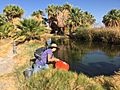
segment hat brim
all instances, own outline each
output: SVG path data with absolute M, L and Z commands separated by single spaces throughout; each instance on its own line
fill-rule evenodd
M 59 49 L 58 47 L 50 46 L 50 48 L 54 48 Z

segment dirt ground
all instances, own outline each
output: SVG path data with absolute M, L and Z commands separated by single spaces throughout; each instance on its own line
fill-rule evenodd
M 13 41 L 8 39 L 4 39 L 6 40 L 0 40 L 0 73 L 1 71 L 0 76 L 0 90 L 19 90 L 15 87 L 17 87 L 16 80 L 16 76 L 14 75 L 15 73 L 13 72 L 17 69 L 15 68 L 18 68 L 22 66 L 28 62 L 29 62 L 30 58 L 28 55 L 24 54 L 23 50 L 24 51 L 27 51 L 27 48 L 25 47 L 26 45 L 26 43 L 35 43 L 33 41 L 27 42 L 24 44 L 20 45 L 18 45 L 16 49 L 17 49 L 17 53 L 15 53 L 17 54 L 13 53 Z
M 16 90 L 15 84 L 15 80 L 13 79 L 15 79 L 13 75 L 9 75 L 14 71 L 14 68 L 15 62 L 11 59 L 16 55 L 12 53 L 12 41 L 10 40 L 5 39 L 7 40 L 1 40 L 0 43 L 0 73 L 1 71 L 0 76 L 0 90 Z

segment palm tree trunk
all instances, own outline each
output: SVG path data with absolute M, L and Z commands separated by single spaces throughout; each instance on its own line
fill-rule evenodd
M 71 24 L 69 27 L 69 34 L 71 37 L 72 34 L 72 30 L 71 32 L 72 26 Z

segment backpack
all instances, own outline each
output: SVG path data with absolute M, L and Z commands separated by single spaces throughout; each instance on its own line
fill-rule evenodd
M 35 59 L 41 60 L 41 56 L 43 52 L 47 49 L 46 47 L 42 47 L 37 49 L 36 49 L 34 53 Z

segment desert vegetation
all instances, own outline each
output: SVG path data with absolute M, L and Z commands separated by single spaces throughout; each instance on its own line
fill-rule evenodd
M 102 21 L 105 26 L 106 27 L 95 28 L 94 25 L 96 20 L 94 16 L 90 13 L 88 11 L 84 11 L 77 7 L 74 7 L 70 4 L 67 3 L 63 5 L 47 5 L 49 6 L 45 9 L 45 13 L 44 10 L 37 10 L 33 12 L 31 12 L 31 17 L 27 18 L 24 18 L 23 16 L 25 12 L 21 7 L 14 5 L 10 5 L 6 6 L 3 10 L 3 13 L 0 14 L 0 40 L 1 48 L 0 46 L 0 51 L 5 52 L 4 56 L 9 53 L 8 51 L 12 46 L 13 42 L 15 42 L 17 46 L 17 55 L 14 56 L 13 59 L 16 63 L 16 69 L 10 76 L 14 75 L 15 82 L 17 88 L 21 90 L 52 90 L 56 89 L 61 90 L 119 90 L 120 88 L 120 82 L 119 80 L 120 76 L 119 72 L 116 72 L 116 74 L 112 76 L 104 76 L 90 77 L 84 74 L 77 74 L 76 72 L 68 71 L 68 72 L 60 70 L 54 69 L 52 65 L 50 65 L 51 69 L 41 71 L 41 72 L 34 75 L 28 80 L 25 80 L 22 73 L 25 69 L 25 68 L 29 66 L 30 59 L 34 58 L 33 57 L 33 53 L 36 48 L 43 46 L 45 46 L 45 42 L 49 37 L 48 33 L 49 34 L 53 34 L 52 38 L 53 37 L 57 38 L 56 34 L 59 35 L 63 35 L 59 37 L 71 37 L 69 38 L 73 41 L 81 42 L 79 41 L 92 42 L 101 42 L 106 43 L 111 45 L 114 44 L 120 45 L 120 10 L 116 9 L 109 10 L 107 14 L 103 16 L 103 20 Z M 5 50 L 3 50 L 4 48 L 2 47 L 5 42 L 8 43 Z M 48 16 L 47 18 L 43 15 L 47 14 Z M 111 56 L 115 54 L 111 52 Z M 9 41 L 9 43 L 7 42 L 5 41 Z M 88 48 L 85 50 L 89 50 Z M 107 55 L 107 51 L 106 49 L 106 53 Z M 2 53 L 0 56 L 2 57 Z M 84 44 L 83 47 L 85 48 Z M 96 47 L 91 47 L 94 48 Z M 2 75 L 1 78 L 3 77 Z

